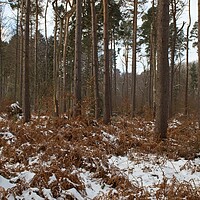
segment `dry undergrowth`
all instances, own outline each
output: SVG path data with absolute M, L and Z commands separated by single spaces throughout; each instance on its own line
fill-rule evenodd
M 94 178 L 99 178 L 106 184 L 110 185 L 113 189 L 107 195 L 103 194 L 95 199 L 118 199 L 123 196 L 126 199 L 149 199 L 152 194 L 140 185 L 135 185 L 132 183 L 118 171 L 108 165 L 108 159 L 110 155 L 122 156 L 137 152 L 143 155 L 151 153 L 160 156 L 165 156 L 171 159 L 178 159 L 181 157 L 190 160 L 199 156 L 200 144 L 200 133 L 192 119 L 179 119 L 179 123 L 175 121 L 169 122 L 173 125 L 169 128 L 168 135 L 168 139 L 164 142 L 158 142 L 153 131 L 154 123 L 140 118 L 129 120 L 125 118 L 113 118 L 112 124 L 107 126 L 92 120 L 69 120 L 65 118 L 53 118 L 47 117 L 34 118 L 29 124 L 23 124 L 21 120 L 0 120 L 0 132 L 11 132 L 15 137 L 11 139 L 6 139 L 0 135 L 0 147 L 2 147 L 0 162 L 0 174 L 6 178 L 10 178 L 14 177 L 21 172 L 28 171 L 35 173 L 35 175 L 31 182 L 28 184 L 22 179 L 12 181 L 17 185 L 8 191 L 3 191 L 4 198 L 9 192 L 15 196 L 19 195 L 28 188 L 38 188 L 37 194 L 44 198 L 42 188 L 50 188 L 54 198 L 62 197 L 65 199 L 74 199 L 68 194 L 63 194 L 62 192 L 74 187 L 80 194 L 85 195 L 85 187 L 76 169 L 83 169 L 93 173 Z M 190 199 L 199 199 L 200 188 L 193 188 L 190 182 L 181 183 L 174 179 L 171 181 L 165 180 L 157 187 L 159 188 L 156 192 L 156 199 L 162 199 L 165 197 L 169 199 L 181 199 L 185 198 Z M 200 167 L 196 166 L 193 170 L 200 171 Z M 56 176 L 57 180 L 48 181 L 54 176 Z

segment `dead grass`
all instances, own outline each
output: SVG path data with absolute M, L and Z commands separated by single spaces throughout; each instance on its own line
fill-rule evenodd
M 0 136 L 0 144 L 3 148 L 0 160 L 0 174 L 6 178 L 14 177 L 17 173 L 29 170 L 36 174 L 29 185 L 22 180 L 18 180 L 16 186 L 11 190 L 1 192 L 1 195 L 5 196 L 9 193 L 16 194 L 21 194 L 23 190 L 32 187 L 39 187 L 38 194 L 43 198 L 42 188 L 50 188 L 54 198 L 61 197 L 61 191 L 74 188 L 84 196 L 85 194 L 85 187 L 75 169 L 84 169 L 93 173 L 95 178 L 100 178 L 104 183 L 109 185 L 114 189 L 105 195 L 103 193 L 94 199 L 118 199 L 123 196 L 126 199 L 149 199 L 151 195 L 147 190 L 140 185 L 133 185 L 130 181 L 120 174 L 120 172 L 108 166 L 108 159 L 110 155 L 127 155 L 132 151 L 144 154 L 154 154 L 158 156 L 165 156 L 171 159 L 177 160 L 181 157 L 190 160 L 199 156 L 200 146 L 200 131 L 196 129 L 193 119 L 187 120 L 179 119 L 180 123 L 173 122 L 174 126 L 168 129 L 168 139 L 164 142 L 158 142 L 154 133 L 154 123 L 150 121 L 146 121 L 142 118 L 136 118 L 133 120 L 118 117 L 113 120 L 111 125 L 106 126 L 91 120 L 69 120 L 65 118 L 35 117 L 29 124 L 23 124 L 21 120 L 16 120 L 14 124 L 12 120 L 0 120 L 0 132 L 10 131 L 17 138 L 9 141 Z M 156 194 L 156 199 L 163 199 L 164 197 L 168 199 L 184 199 L 198 199 L 200 192 L 200 187 L 194 188 L 190 182 L 180 183 L 175 179 L 171 181 L 165 180 L 159 185 Z M 49 180 L 54 174 L 58 180 L 50 183 Z M 196 166 L 191 169 L 195 171 L 200 171 L 200 167 Z M 73 198 L 65 194 L 66 199 Z M 110 134 L 104 136 L 103 132 Z M 184 167 L 191 167 L 189 164 Z

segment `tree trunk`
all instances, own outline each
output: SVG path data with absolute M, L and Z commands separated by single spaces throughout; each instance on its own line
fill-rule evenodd
M 15 62 L 15 92 L 14 97 L 16 102 L 18 99 L 18 88 L 17 86 L 19 82 L 18 79 L 19 81 L 19 68 L 18 70 L 19 66 L 19 4 L 16 6 L 18 6 L 17 9 L 17 15 L 16 30 L 16 44 L 15 57 L 16 55 Z
M 108 46 L 109 42 L 108 29 L 108 0 L 103 0 L 103 9 L 104 25 L 103 23 L 104 31 L 103 35 L 104 39 L 104 105 L 103 122 L 106 124 L 110 123 L 110 111 L 111 113 L 110 104 L 110 86 L 109 61 L 109 51 Z
M 0 101 L 2 100 L 3 86 L 3 67 L 2 63 L 3 65 L 2 60 L 2 8 L 0 5 Z
M 188 14 L 189 18 L 189 23 L 187 27 L 186 43 L 186 78 L 185 93 L 185 104 L 184 108 L 185 106 L 184 114 L 187 115 L 188 115 L 188 89 L 189 73 L 189 36 L 190 32 L 191 20 L 190 3 L 190 0 L 189 0 L 188 4 L 189 3 L 188 7 L 189 5 L 189 10 Z
M 76 21 L 75 40 L 75 54 L 74 73 L 74 95 L 73 112 L 73 116 L 76 117 L 81 115 L 81 69 L 82 71 L 81 62 L 81 51 L 82 25 L 82 21 L 81 17 L 82 13 L 82 0 L 78 0 L 80 1 L 76 1 Z
M 57 59 L 57 35 L 58 21 L 56 13 L 55 15 L 55 19 L 54 36 L 54 47 L 53 64 L 53 69 L 54 85 L 54 116 L 58 117 L 59 116 L 58 103 L 58 92 L 57 88 L 58 82 L 58 68 L 57 64 L 58 66 Z
M 45 19 L 45 39 L 46 43 L 45 54 L 45 63 L 46 71 L 46 75 L 45 79 L 46 87 L 47 89 L 49 79 L 48 75 L 49 69 L 48 54 L 49 45 L 48 42 L 47 27 L 47 13 L 49 0 L 47 0 L 46 2 L 45 13 L 45 17 L 44 15 Z
M 200 0 L 198 0 L 198 118 L 199 130 L 200 128 Z
M 30 9 L 30 0 L 26 0 L 26 13 L 25 36 L 25 58 L 24 75 L 24 86 L 23 84 L 24 91 L 23 95 L 25 96 L 23 98 L 24 102 L 24 106 L 23 104 L 24 110 L 24 122 L 29 122 L 31 117 L 30 108 L 30 99 L 29 82 L 29 27 Z
M 68 30 L 69 22 L 69 18 L 70 17 L 66 16 L 65 21 L 65 27 L 64 40 L 63 55 L 63 113 L 66 113 L 67 107 L 66 108 L 67 102 L 67 97 L 66 93 L 67 91 L 66 92 L 67 88 L 67 63 L 66 65 L 67 58 L 67 54 L 66 56 L 67 51 L 68 37 Z
M 115 36 L 115 32 L 113 29 L 113 34 L 114 42 L 113 40 L 114 46 L 114 50 L 113 48 L 114 52 L 114 72 L 113 76 L 115 77 L 113 77 L 114 85 L 113 83 L 114 90 L 113 101 L 114 99 L 113 104 L 114 109 L 116 112 L 117 106 L 117 68 L 116 64 L 117 66 L 116 61 L 116 45 Z
M 35 23 L 35 55 L 34 76 L 34 103 L 33 108 L 34 106 L 34 111 L 37 111 L 38 107 L 38 87 L 39 89 L 38 84 L 38 65 L 37 67 L 38 63 L 38 0 L 36 0 L 36 11 L 35 16 L 36 14 Z
M 63 113 L 66 113 L 67 109 L 67 94 L 66 96 L 67 90 L 67 54 L 68 38 L 69 20 L 72 15 L 73 14 L 75 10 L 75 6 L 70 4 L 71 10 L 67 12 L 66 16 L 65 17 L 65 27 L 64 38 L 63 55 L 63 95 L 62 93 L 63 99 Z M 72 3 L 73 5 L 73 2 Z
M 137 39 L 137 17 L 138 9 L 137 11 L 138 7 L 138 0 L 134 0 L 134 8 L 133 25 L 133 37 L 132 54 L 132 105 L 131 116 L 134 117 L 136 113 L 136 55 Z
M 169 0 L 159 0 L 158 3 L 157 12 L 158 10 L 157 17 L 157 62 L 158 74 L 157 84 L 156 113 L 156 117 L 155 130 L 156 132 L 162 140 L 166 138 L 167 136 L 167 132 L 168 122 L 167 124 L 168 116 L 169 92 L 169 71 L 168 52 L 169 30 Z
M 152 2 L 152 20 L 150 36 L 150 73 L 149 84 L 149 96 L 148 98 L 149 102 L 149 106 L 151 109 L 153 114 L 153 118 L 155 118 L 155 107 L 156 89 L 156 28 L 155 23 L 156 19 L 155 14 L 155 4 L 154 0 Z
M 126 43 L 125 48 L 125 56 L 124 54 L 125 58 L 125 84 L 126 82 L 125 87 L 125 106 L 126 104 L 125 109 L 127 115 L 129 111 L 128 108 L 129 110 L 129 94 L 128 89 L 129 89 L 128 85 L 129 87 L 129 82 L 128 77 L 129 79 L 128 72 L 128 62 L 129 64 L 128 59 L 128 46 Z
M 171 74 L 170 89 L 170 93 L 169 110 L 169 116 L 172 117 L 173 113 L 173 96 L 174 80 L 174 70 L 175 60 L 174 62 L 175 56 L 176 43 L 177 33 L 176 17 L 176 13 L 177 5 L 176 0 L 171 0 L 172 17 L 173 23 L 173 31 L 171 47 L 171 61 L 170 65 L 171 69 Z
M 96 13 L 95 4 L 94 0 L 90 0 L 91 9 L 92 25 L 92 56 L 93 62 L 92 60 L 93 65 L 94 83 L 94 88 L 95 106 L 95 119 L 98 119 L 100 116 L 100 104 L 99 91 L 98 74 L 99 74 L 98 69 L 98 55 L 97 42 L 98 44 L 97 37 L 97 17 Z
M 63 40 L 63 24 L 64 20 L 63 17 L 59 17 L 60 23 L 59 37 L 57 49 L 57 91 L 58 107 L 58 116 L 61 112 L 62 104 L 62 97 L 61 93 L 62 95 L 61 80 L 61 69 L 60 71 L 62 64 L 62 56 L 61 56 Z

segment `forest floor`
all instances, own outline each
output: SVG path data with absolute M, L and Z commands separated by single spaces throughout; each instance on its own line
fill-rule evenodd
M 169 121 L 168 138 L 165 142 L 158 142 L 154 133 L 154 122 L 139 118 L 130 119 L 122 117 L 113 117 L 111 125 L 106 126 L 99 122 L 86 119 L 69 120 L 65 117 L 59 118 L 54 118 L 46 116 L 32 116 L 32 122 L 24 124 L 20 118 L 8 119 L 7 115 L 1 113 L 0 122 L 0 199 L 16 200 L 29 199 L 39 200 L 48 199 L 48 200 L 75 199 L 79 200 L 130 199 L 190 199 L 194 200 L 200 198 L 200 132 L 194 120 L 188 118 L 187 120 L 180 116 L 175 119 Z

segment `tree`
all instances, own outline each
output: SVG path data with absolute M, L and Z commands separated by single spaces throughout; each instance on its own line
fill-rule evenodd
M 171 71 L 170 90 L 170 95 L 169 112 L 169 116 L 171 117 L 173 113 L 173 100 L 174 80 L 175 62 L 176 48 L 178 37 L 179 32 L 183 29 L 184 25 L 184 22 L 182 26 L 178 31 L 177 22 L 178 18 L 179 18 L 183 11 L 185 5 L 184 4 L 181 0 L 171 0 L 170 2 L 171 8 L 172 24 L 170 32 L 171 32 L 170 49 L 170 67 Z
M 187 115 L 188 115 L 188 88 L 189 72 L 189 34 L 191 23 L 191 19 L 190 4 L 190 0 L 189 0 L 188 5 L 189 9 L 188 14 L 189 18 L 189 22 L 187 28 L 186 43 L 186 77 L 185 92 L 185 103 L 184 114 Z
M 81 19 L 82 11 L 82 0 L 78 0 L 77 2 L 76 0 L 76 21 L 75 40 L 75 54 L 74 73 L 74 95 L 73 112 L 73 116 L 76 117 L 80 115 L 81 115 L 81 68 L 82 70 L 81 64 L 82 66 L 81 59 L 81 47 L 82 29 L 82 17 Z
M 136 55 L 137 39 L 137 20 L 138 4 L 138 0 L 134 0 L 134 7 L 133 24 L 133 37 L 132 54 L 132 112 L 131 114 L 133 118 L 135 116 L 136 106 Z
M 168 122 L 167 124 L 168 116 L 169 92 L 169 72 L 168 51 L 169 29 L 169 0 L 160 0 L 159 2 L 158 0 L 157 15 L 157 68 L 158 72 L 157 77 L 157 84 L 156 105 L 156 117 L 155 130 L 156 132 L 162 140 L 166 138 L 167 136 L 167 132 Z
M 108 35 L 108 0 L 103 0 L 103 8 L 104 24 L 103 22 L 104 32 L 103 36 L 104 38 L 104 107 L 103 120 L 105 124 L 111 123 L 110 122 L 110 111 L 111 113 L 110 104 L 110 81 L 109 58 L 109 53 L 108 46 L 109 42 Z
M 200 128 L 200 0 L 198 0 L 198 116 L 199 130 Z
M 190 89 L 193 95 L 194 95 L 196 90 L 197 90 L 198 84 L 198 80 L 197 67 L 194 61 L 191 65 L 190 70 L 190 78 L 191 76 L 190 85 Z
M 143 22 L 140 28 L 140 39 L 139 43 L 141 44 L 145 44 L 146 46 L 145 50 L 147 59 L 149 59 L 150 70 L 149 75 L 149 79 L 148 98 L 148 104 L 151 109 L 152 109 L 154 117 L 155 117 L 155 108 L 156 88 L 156 11 L 155 0 L 153 0 L 152 3 L 152 7 L 142 16 L 142 20 Z
M 97 120 L 100 116 L 100 107 L 99 103 L 100 103 L 99 91 L 98 74 L 98 55 L 97 42 L 98 44 L 97 37 L 97 18 L 95 6 L 94 0 L 90 0 L 91 9 L 92 27 L 92 57 L 93 71 L 94 87 L 95 105 L 95 117 Z
M 23 101 L 24 115 L 24 122 L 29 122 L 31 117 L 30 108 L 30 99 L 29 82 L 29 48 L 29 27 L 30 9 L 30 0 L 26 0 L 26 16 L 25 33 L 25 61 L 24 72 L 23 79 L 24 79 L 23 83 L 24 83 L 23 88 L 24 90 L 23 97 L 24 103 Z
M 74 1 L 70 2 L 71 1 L 67 1 L 66 4 L 67 6 L 69 3 L 70 10 L 66 13 L 65 20 L 65 26 L 64 37 L 63 54 L 63 112 L 65 113 L 67 109 L 66 105 L 67 103 L 67 97 L 66 93 L 67 87 L 67 57 L 66 53 L 67 55 L 68 40 L 69 22 L 70 18 L 74 12 L 75 10 L 75 6 Z
M 2 93 L 3 89 L 2 86 L 3 84 L 2 85 L 3 81 L 3 72 L 2 59 L 3 61 L 2 54 L 2 7 L 0 4 L 0 100 L 2 100 Z

